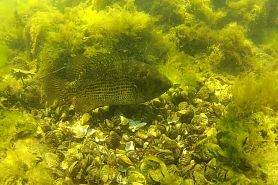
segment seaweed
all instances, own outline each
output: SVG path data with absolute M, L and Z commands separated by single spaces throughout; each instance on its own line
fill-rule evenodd
M 40 61 L 46 60 L 49 56 L 46 52 L 50 50 L 55 53 L 62 51 L 62 54 L 67 56 L 81 54 L 88 57 L 94 56 L 97 53 L 115 53 L 134 57 L 140 61 L 151 63 L 160 63 L 166 58 L 167 52 L 175 46 L 157 29 L 154 26 L 155 19 L 151 18 L 148 14 L 136 10 L 132 3 L 122 7 L 116 4 L 110 7 L 106 7 L 105 9 L 99 10 L 93 5 L 88 7 L 83 4 L 70 9 L 67 9 L 62 17 L 60 22 L 55 22 L 55 26 L 51 26 L 46 34 L 45 42 L 37 47 L 41 47 Z M 58 58 L 57 60 L 62 60 Z
M 138 0 L 46 0 L 42 1 L 34 0 L 0 1 L 1 18 L 0 33 L 0 125 L 1 129 L 0 138 L 0 181 L 9 184 L 146 184 L 277 184 L 277 133 L 278 85 L 277 64 L 277 0 L 254 1 L 250 0 L 231 0 L 227 1 L 213 0 L 158 0 L 154 1 Z M 72 57 L 82 55 L 89 58 L 99 53 L 110 53 L 133 58 L 156 66 L 176 84 L 166 93 L 160 97 L 142 105 L 129 107 L 110 107 L 99 108 L 82 116 L 77 113 L 70 107 L 65 110 L 54 105 L 44 109 L 45 100 L 39 97 L 40 81 L 51 71 L 63 76 L 63 71 L 55 71 L 54 66 L 65 66 Z M 135 128 L 127 124 L 128 120 L 132 122 L 144 122 L 143 126 Z
M 261 183 L 265 182 L 269 179 L 274 177 L 266 171 L 269 165 L 276 163 L 267 156 L 272 155 L 276 155 L 277 151 L 276 151 L 274 142 L 276 135 L 271 129 L 274 127 L 273 122 L 277 119 L 277 115 L 275 116 L 265 116 L 262 112 L 254 113 L 249 116 L 244 118 L 239 116 L 233 112 L 237 111 L 237 107 L 230 106 L 229 112 L 225 116 L 221 121 L 218 127 L 219 130 L 217 136 L 219 143 L 219 145 L 225 153 L 226 158 L 218 160 L 221 163 L 230 166 L 235 171 L 243 174 L 251 180 L 259 178 L 262 182 Z
M 219 35 L 218 42 L 220 50 L 222 53 L 222 59 L 219 64 L 221 69 L 225 71 L 227 71 L 231 73 L 237 73 L 241 71 L 246 71 L 246 69 L 249 69 L 252 63 L 252 57 L 253 47 L 254 47 L 252 42 L 246 38 L 245 33 L 245 29 L 241 26 L 236 23 L 232 23 L 227 25 L 219 32 Z
M 46 162 L 45 158 L 45 154 L 48 150 L 47 146 L 43 145 L 37 139 L 33 137 L 37 129 L 38 124 L 36 119 L 30 114 L 26 112 L 16 111 L 6 111 L 0 110 L 0 128 L 1 126 L 0 143 L 1 147 L 0 149 L 1 153 L 0 172 L 1 170 L 0 180 L 2 183 L 9 184 L 18 183 L 41 184 L 53 184 L 53 180 L 52 173 L 51 169 Z
M 0 45 L 0 70 L 1 68 L 6 66 L 8 61 L 9 48 L 5 45 L 3 44 L 4 45 Z
M 257 76 L 254 74 L 249 74 L 244 77 L 235 84 L 233 91 L 233 101 L 236 105 L 238 107 L 242 110 L 244 110 L 243 113 L 251 114 L 251 113 L 260 111 L 266 107 L 268 107 L 274 110 L 277 110 L 277 106 L 278 104 L 277 100 L 278 96 L 278 89 L 276 84 L 278 83 L 277 78 L 278 80 L 277 72 L 274 71 L 270 74 L 261 74 L 261 76 Z
M 34 13 L 27 22 L 24 28 L 25 36 L 26 52 L 27 50 L 31 60 L 36 58 L 36 56 L 39 52 L 42 46 L 45 41 L 46 35 L 50 26 L 52 26 L 51 23 L 53 24 L 59 20 L 59 14 L 57 11 L 54 10 L 50 11 L 44 11 L 46 12 L 41 11 Z
M 190 5 L 189 12 L 196 16 L 200 22 L 205 22 L 207 26 L 208 25 L 213 26 L 217 26 L 222 19 L 226 16 L 226 12 L 220 9 L 218 9 L 214 7 L 212 2 L 210 1 L 195 0 L 191 0 L 190 3 Z
M 234 22 L 228 24 L 224 27 L 220 29 L 213 29 L 208 25 L 204 23 L 200 22 L 193 22 L 190 24 L 182 24 L 178 26 L 172 28 L 169 34 L 170 39 L 176 44 L 177 50 L 186 54 L 187 55 L 193 56 L 200 67 L 208 69 L 205 72 L 212 71 L 217 69 L 220 74 L 224 72 L 232 74 L 238 74 L 252 68 L 253 62 L 254 60 L 253 53 L 256 47 L 251 40 L 246 37 L 246 31 L 244 27 Z M 197 62 L 198 60 L 201 62 Z
M 205 24 L 203 23 L 197 23 L 195 24 L 186 25 L 188 24 L 182 24 L 171 29 L 171 34 L 175 36 L 173 36 L 173 40 L 175 39 L 176 46 L 178 50 L 193 56 L 195 56 L 201 53 L 205 53 L 210 45 L 218 39 L 212 29 Z
M 275 145 L 275 138 L 277 138 L 277 132 L 275 132 L 275 123 L 277 119 L 277 115 L 275 112 L 277 109 L 277 86 L 276 88 L 277 72 L 272 74 L 267 73 L 263 76 L 257 77 L 253 74 L 249 74 L 237 82 L 234 86 L 232 101 L 228 107 L 226 113 L 219 123 L 218 128 L 219 130 L 217 136 L 219 144 L 229 158 L 225 160 L 226 165 L 230 165 L 235 170 L 245 174 L 247 178 L 253 179 L 260 178 L 263 182 L 274 177 L 270 174 L 266 173 L 266 169 L 269 170 L 267 165 L 271 165 L 274 161 L 267 156 L 277 153 Z
M 25 112 L 11 111 L 3 111 L 3 109 L 0 113 L 1 113 L 1 118 L 0 122 L 1 128 L 1 135 L 0 133 L 1 139 L 1 150 L 12 146 L 12 142 L 20 138 L 24 138 L 27 136 L 32 135 L 36 131 L 37 125 L 35 119 L 29 114 Z
M 24 140 L 19 140 L 15 143 L 13 148 L 9 148 L 6 152 L 6 157 L 1 157 L 0 168 L 1 173 L 0 178 L 1 182 L 5 184 L 12 184 L 16 183 L 21 184 L 53 184 L 54 182 L 53 176 L 53 172 L 45 160 L 45 156 L 47 149 L 35 139 L 22 139 Z

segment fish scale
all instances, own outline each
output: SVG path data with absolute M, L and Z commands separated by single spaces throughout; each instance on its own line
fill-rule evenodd
M 78 112 L 86 112 L 94 108 L 106 105 L 122 105 L 143 103 L 160 95 L 170 88 L 171 84 L 167 77 L 159 73 L 157 69 L 147 64 L 124 57 L 120 57 L 110 54 L 100 54 L 90 58 L 82 56 L 75 56 L 64 62 L 53 62 L 49 64 L 45 63 L 41 74 L 44 78 L 41 78 L 43 89 L 46 98 L 50 103 L 57 102 L 61 105 L 68 105 L 73 104 Z

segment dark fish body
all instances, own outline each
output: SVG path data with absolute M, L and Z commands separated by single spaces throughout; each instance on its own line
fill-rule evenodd
M 45 76 L 41 79 L 44 92 L 48 101 L 52 103 L 56 101 L 60 104 L 74 105 L 76 110 L 80 112 L 85 112 L 98 107 L 108 105 L 123 105 L 143 103 L 159 96 L 169 89 L 171 85 L 171 82 L 154 68 L 147 64 L 126 58 L 114 57 L 108 54 L 104 54 L 100 55 L 97 55 L 91 58 L 80 57 L 76 56 L 69 61 L 62 65 L 58 63 L 45 68 L 44 72 Z

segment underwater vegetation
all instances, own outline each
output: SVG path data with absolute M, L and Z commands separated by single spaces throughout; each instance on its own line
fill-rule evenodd
M 47 159 L 48 151 L 47 147 L 43 144 L 39 142 L 36 138 L 30 138 L 30 136 L 36 133 L 38 122 L 43 120 L 35 119 L 32 114 L 28 113 L 25 111 L 7 111 L 1 110 L 0 114 L 1 118 L 0 123 L 1 132 L 0 136 L 1 140 L 0 141 L 1 147 L 0 149 L 1 153 L 0 172 L 1 170 L 0 181 L 6 184 L 26 184 L 24 183 L 33 184 L 53 184 L 53 179 L 51 169 L 47 164 L 50 160 L 50 158 Z
M 131 184 L 136 185 L 153 184 L 176 185 L 197 184 L 278 184 L 278 114 L 278 60 L 278 28 L 278 0 L 231 0 L 227 1 L 213 0 L 158 0 L 154 1 L 138 0 L 26 0 L 2 0 L 0 4 L 0 120 L 0 184 L 69 184 Z M 110 91 L 116 99 L 112 101 Z

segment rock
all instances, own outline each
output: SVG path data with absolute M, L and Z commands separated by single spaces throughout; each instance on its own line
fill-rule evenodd
M 129 157 L 124 154 L 116 154 L 117 160 L 118 163 L 124 166 L 128 166 L 135 165 L 133 163 L 129 158 Z
M 208 116 L 207 118 L 206 114 L 202 113 L 198 115 L 196 115 L 194 116 L 191 121 L 192 124 L 197 125 L 204 126 L 208 124 Z
M 88 113 L 84 113 L 86 114 L 83 114 L 80 121 L 81 125 L 84 125 L 88 123 L 88 122 L 91 118 L 90 114 Z
M 126 151 L 134 151 L 135 149 L 134 142 L 132 141 L 128 141 L 130 142 L 126 142 L 125 145 L 126 145 L 125 148 Z

